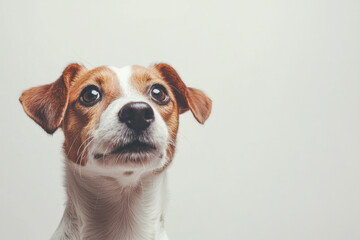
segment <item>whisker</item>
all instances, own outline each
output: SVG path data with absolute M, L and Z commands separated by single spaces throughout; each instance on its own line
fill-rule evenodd
M 78 138 L 80 135 L 77 135 L 70 146 L 69 150 L 68 150 L 67 154 L 68 156 L 75 142 Z

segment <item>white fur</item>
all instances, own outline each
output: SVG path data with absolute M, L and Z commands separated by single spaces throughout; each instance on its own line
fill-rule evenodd
M 133 88 L 130 83 L 131 66 L 122 68 L 108 67 L 117 74 L 120 85 L 121 97 L 112 102 L 103 113 L 97 128 L 91 133 L 93 138 L 87 149 L 87 163 L 84 167 L 66 160 L 66 187 L 68 198 L 64 215 L 58 228 L 54 234 L 52 240 L 74 239 L 79 240 L 105 240 L 109 239 L 130 240 L 168 240 L 163 225 L 163 218 L 166 202 L 166 176 L 164 172 L 160 174 L 153 174 L 154 170 L 161 168 L 167 162 L 166 155 L 167 142 L 169 137 L 167 127 L 160 114 L 153 107 L 155 119 L 147 130 L 146 141 L 151 142 L 157 149 L 155 153 L 142 156 L 149 159 L 143 165 L 123 163 L 121 159 L 106 154 L 110 152 L 113 146 L 126 141 L 127 131 L 126 125 L 118 121 L 118 111 L 126 104 L 133 101 L 141 101 L 146 102 L 152 106 L 152 102 Z M 104 154 L 103 159 L 98 159 L 93 156 L 98 153 Z M 133 174 L 125 174 L 131 172 Z

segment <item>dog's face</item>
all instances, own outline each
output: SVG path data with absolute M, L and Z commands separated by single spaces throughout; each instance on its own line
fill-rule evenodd
M 195 117 L 200 123 L 204 123 L 211 111 L 211 101 L 202 91 L 191 88 L 187 88 L 173 68 L 166 64 L 159 64 L 151 67 L 129 66 L 121 68 L 111 67 L 100 67 L 90 70 L 77 64 L 72 64 L 67 67 L 60 78 L 54 83 L 33 88 L 24 92 L 20 99 L 26 113 L 46 131 L 51 134 L 61 127 L 65 135 L 64 150 L 68 160 L 93 175 L 114 176 L 119 174 L 140 176 L 143 172 L 161 172 L 168 166 L 173 157 L 180 114 L 190 109 Z

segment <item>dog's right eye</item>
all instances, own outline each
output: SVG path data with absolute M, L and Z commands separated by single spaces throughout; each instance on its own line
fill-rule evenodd
M 150 92 L 149 93 L 152 99 L 157 103 L 161 105 L 163 105 L 167 104 L 170 100 L 170 99 L 164 86 L 163 86 L 159 84 L 155 84 L 150 88 Z
M 101 100 L 101 93 L 98 87 L 94 85 L 90 85 L 86 87 L 85 87 L 81 93 L 79 100 L 80 104 L 84 105 L 82 106 L 90 107 L 94 105 Z

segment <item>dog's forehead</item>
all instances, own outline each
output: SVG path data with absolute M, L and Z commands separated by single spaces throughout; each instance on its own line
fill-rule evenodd
M 134 88 L 131 84 L 131 77 L 133 73 L 133 66 L 129 65 L 119 68 L 114 66 L 108 66 L 108 67 L 115 75 L 117 79 L 115 79 L 119 82 L 120 90 L 122 95 L 132 95 L 130 94 L 134 93 Z
M 83 73 L 79 80 L 73 83 L 72 91 L 73 93 L 71 99 L 76 98 L 85 87 L 91 84 L 99 86 L 106 93 L 116 96 L 128 96 L 137 95 L 140 93 L 144 93 L 145 88 L 144 87 L 149 84 L 150 81 L 154 80 L 162 82 L 163 84 L 167 84 L 163 80 L 159 72 L 154 68 L 150 67 L 148 68 L 136 65 L 128 65 L 123 67 L 107 66 L 101 66 Z
M 143 87 L 148 84 L 152 80 L 156 79 L 158 80 L 162 80 L 160 75 L 155 69 L 151 68 L 146 68 L 141 66 L 135 65 L 128 65 L 120 68 L 113 66 L 107 66 L 115 74 L 120 87 L 121 94 L 124 96 L 132 95 L 133 94 L 137 94 L 139 91 L 142 92 Z

